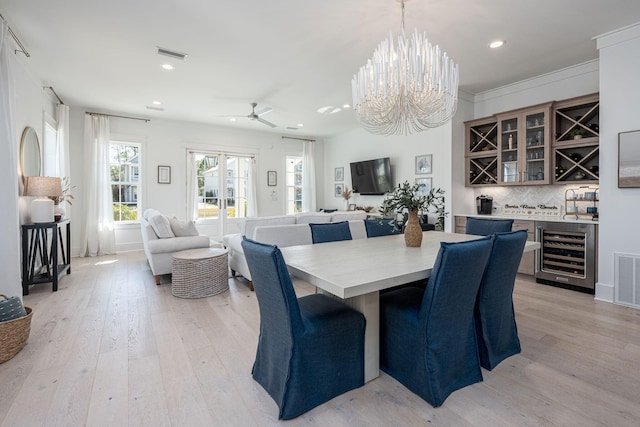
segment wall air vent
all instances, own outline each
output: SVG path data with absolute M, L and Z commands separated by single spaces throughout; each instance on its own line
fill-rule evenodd
M 614 253 L 614 285 L 615 291 L 614 302 L 636 307 L 640 307 L 640 255 L 636 254 Z
M 167 56 L 175 59 L 184 61 L 186 58 L 187 54 L 174 51 L 164 48 L 158 46 L 157 49 L 157 54 Z

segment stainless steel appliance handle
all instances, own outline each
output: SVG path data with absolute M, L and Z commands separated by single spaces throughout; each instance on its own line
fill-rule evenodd
M 535 250 L 534 255 L 534 273 L 536 274 L 540 272 L 540 263 L 542 247 L 543 244 L 541 236 L 542 236 L 542 227 L 538 225 L 535 229 L 535 241 L 540 243 L 540 248 Z

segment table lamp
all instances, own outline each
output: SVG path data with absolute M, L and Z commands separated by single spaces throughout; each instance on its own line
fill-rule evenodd
M 31 201 L 30 209 L 31 221 L 34 223 L 48 223 L 54 221 L 54 201 L 49 197 L 55 197 L 61 195 L 62 191 L 61 184 L 61 179 L 56 177 L 28 176 L 24 196 L 32 196 L 39 197 Z

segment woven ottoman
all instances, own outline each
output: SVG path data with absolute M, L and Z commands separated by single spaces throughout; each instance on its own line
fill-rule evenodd
M 173 254 L 172 269 L 172 294 L 177 297 L 184 298 L 199 298 L 212 296 L 228 290 L 228 258 L 226 249 L 214 248 L 210 247 L 181 251 Z

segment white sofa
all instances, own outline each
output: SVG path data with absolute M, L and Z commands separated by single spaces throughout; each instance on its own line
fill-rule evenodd
M 365 211 L 349 211 L 347 212 L 323 213 L 307 213 L 292 215 L 256 218 L 247 218 L 240 226 L 240 233 L 225 236 L 224 241 L 229 253 L 229 266 L 233 276 L 239 274 L 249 280 L 249 286 L 253 289 L 250 272 L 241 246 L 242 237 L 246 235 L 250 239 L 283 247 L 308 244 L 312 244 L 311 230 L 308 224 L 313 223 L 321 223 L 338 222 L 348 220 L 353 239 L 366 237 L 366 232 L 363 220 L 368 216 Z
M 172 265 L 172 255 L 176 252 L 189 249 L 204 248 L 212 246 L 222 246 L 218 243 L 211 241 L 207 235 L 199 235 L 193 222 L 179 221 L 174 218 L 170 218 L 153 209 L 147 209 L 140 218 L 142 238 L 146 256 L 157 285 L 160 285 L 160 276 L 171 273 Z

